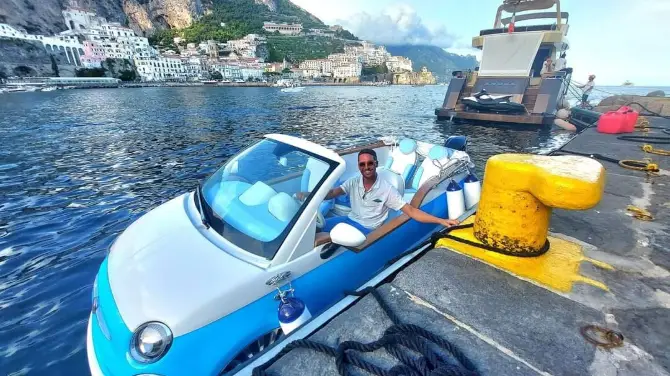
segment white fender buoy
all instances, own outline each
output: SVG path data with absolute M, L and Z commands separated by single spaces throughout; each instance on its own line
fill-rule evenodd
M 563 120 L 567 120 L 568 119 L 570 115 L 570 111 L 566 109 L 562 108 L 563 109 L 559 109 L 556 114 L 556 117 Z
M 295 297 L 282 298 L 278 311 L 278 317 L 283 333 L 286 335 L 299 327 L 311 318 L 311 314 L 302 300 Z
M 569 101 L 566 99 L 565 99 L 560 103 L 559 108 L 566 109 L 568 109 L 568 111 L 571 107 Z
M 466 209 L 470 209 L 479 202 L 481 194 L 481 183 L 477 177 L 473 173 L 469 173 L 464 182 L 464 189 L 465 205 Z
M 577 131 L 577 130 L 576 126 L 572 124 L 565 120 L 559 119 L 555 119 L 554 122 L 555 125 L 563 129 L 570 131 Z
M 448 211 L 448 215 L 449 219 L 456 219 L 462 215 L 465 211 L 465 205 L 463 191 L 461 187 L 452 179 L 448 186 L 446 191 Z

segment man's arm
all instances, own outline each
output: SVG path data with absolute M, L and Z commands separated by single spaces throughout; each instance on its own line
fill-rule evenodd
M 325 200 L 327 200 L 341 196 L 341 195 L 345 194 L 345 191 L 341 188 L 343 187 L 338 187 L 330 190 L 327 195 L 326 194 Z M 295 194 L 297 198 L 302 201 L 304 198 L 308 196 L 310 192 L 299 192 Z
M 341 188 L 343 187 L 336 187 L 338 188 L 331 189 L 325 198 L 326 200 L 335 198 L 345 194 L 345 191 Z
M 401 209 L 404 213 L 414 220 L 424 223 L 433 223 L 448 227 L 454 226 L 460 223 L 456 220 L 446 219 L 436 217 L 423 211 L 408 204 L 405 204 Z

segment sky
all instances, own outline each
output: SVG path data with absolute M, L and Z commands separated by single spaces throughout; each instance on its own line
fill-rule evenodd
M 567 63 L 574 69 L 573 81 L 584 82 L 589 74 L 595 74 L 597 85 L 619 85 L 628 79 L 638 86 L 670 86 L 670 0 L 561 0 L 561 11 L 570 13 L 568 39 L 571 48 L 567 51 Z M 479 34 L 479 30 L 492 28 L 498 6 L 503 0 L 290 0 L 329 24 L 340 24 L 362 39 L 383 44 L 433 44 L 459 54 L 473 54 L 480 58 L 481 52 L 471 48 L 471 38 Z

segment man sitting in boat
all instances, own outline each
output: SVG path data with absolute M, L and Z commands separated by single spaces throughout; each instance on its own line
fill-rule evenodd
M 433 223 L 448 227 L 458 224 L 457 220 L 438 218 L 406 203 L 398 191 L 389 183 L 378 177 L 376 170 L 378 164 L 376 152 L 370 149 L 364 149 L 358 153 L 358 164 L 361 175 L 350 178 L 339 187 L 331 189 L 325 199 L 332 199 L 342 195 L 348 195 L 351 203 L 351 211 L 348 216 L 340 216 L 326 219 L 322 232 L 330 232 L 338 223 L 346 223 L 355 227 L 366 235 L 380 226 L 385 222 L 389 214 L 389 209 L 400 210 L 414 220 L 424 223 Z M 308 195 L 304 192 L 300 192 L 296 195 L 300 200 Z

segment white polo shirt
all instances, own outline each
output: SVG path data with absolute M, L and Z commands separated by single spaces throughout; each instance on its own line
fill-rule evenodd
M 406 204 L 399 192 L 390 184 L 382 178 L 378 176 L 375 182 L 369 191 L 365 192 L 362 175 L 351 178 L 344 182 L 341 187 L 350 198 L 351 210 L 348 217 L 369 229 L 375 229 L 383 224 L 388 217 L 389 208 L 395 210 L 400 210 Z

